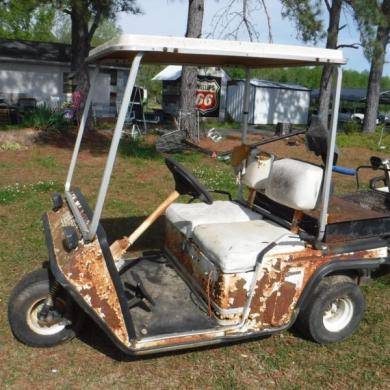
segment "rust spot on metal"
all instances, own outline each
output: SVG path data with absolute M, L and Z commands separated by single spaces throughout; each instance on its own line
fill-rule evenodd
M 246 304 L 247 298 L 247 291 L 245 287 L 246 282 L 245 280 L 241 278 L 237 278 L 234 285 L 235 289 L 232 291 L 230 291 L 229 297 L 232 301 L 231 307 L 242 307 Z
M 263 306 L 263 310 L 261 313 L 261 323 L 264 325 L 268 325 L 272 324 L 273 315 L 275 307 L 277 300 L 277 291 L 273 291 L 266 299 Z
M 210 340 L 215 339 L 215 334 L 211 333 L 204 333 L 200 334 L 189 334 L 191 335 L 173 337 L 144 342 L 141 343 L 144 348 L 149 348 L 169 346 L 184 344 L 193 343 Z
M 247 298 L 246 281 L 243 277 L 243 274 L 227 274 L 220 273 L 217 282 L 215 283 L 214 296 L 215 303 L 221 308 L 226 309 L 236 308 L 240 308 L 244 306 L 246 302 Z
M 281 286 L 280 291 L 279 289 L 277 299 L 275 305 L 273 317 L 272 321 L 272 325 L 279 326 L 289 321 L 291 316 L 291 304 L 292 304 L 297 291 L 296 285 L 292 283 L 288 282 L 284 282 Z
M 166 227 L 165 246 L 168 250 L 185 269 L 188 273 L 198 284 L 202 291 L 205 298 L 207 298 L 207 292 L 209 280 L 209 269 L 204 268 L 204 264 L 199 259 L 205 257 L 197 246 L 189 240 L 176 228 L 168 221 L 166 221 Z M 215 304 L 222 309 L 242 308 L 245 305 L 247 297 L 247 290 L 245 289 L 246 281 L 243 274 L 224 274 L 218 268 L 213 265 L 212 271 L 213 275 L 210 292 L 210 297 Z M 218 316 L 222 319 L 219 313 L 214 313 Z M 225 315 L 223 319 L 227 319 Z
M 60 211 L 48 213 L 48 217 L 57 263 L 63 274 L 70 284 L 75 288 L 86 303 L 107 325 L 115 336 L 126 346 L 130 346 L 126 327 L 116 290 L 110 275 L 99 243 L 97 239 L 90 243 L 86 244 L 80 242 L 78 247 L 74 251 L 68 252 L 63 248 L 62 225 L 62 221 L 69 219 L 71 215 L 68 208 L 65 204 Z

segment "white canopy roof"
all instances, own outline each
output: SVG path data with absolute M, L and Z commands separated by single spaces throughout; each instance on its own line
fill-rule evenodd
M 166 67 L 152 78 L 153 81 L 168 81 L 177 80 L 181 77 L 182 71 L 182 65 L 170 65 Z M 198 75 L 203 76 L 224 77 L 230 80 L 230 78 L 223 69 L 214 67 L 209 67 L 205 68 L 200 66 L 198 69 Z
M 143 61 L 149 63 L 204 65 L 226 66 L 233 65 L 237 66 L 262 67 L 319 65 L 328 63 L 337 64 L 342 64 L 346 63 L 341 50 L 335 50 L 309 47 L 233 41 L 161 36 L 141 35 L 123 35 L 91 50 L 87 62 L 103 61 L 114 62 L 121 64 L 127 64 L 137 52 L 144 52 Z

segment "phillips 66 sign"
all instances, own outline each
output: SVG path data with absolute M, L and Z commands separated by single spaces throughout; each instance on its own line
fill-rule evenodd
M 196 96 L 196 106 L 199 110 L 202 116 L 209 116 L 211 117 L 219 115 L 220 88 L 221 78 L 201 77 L 198 76 Z

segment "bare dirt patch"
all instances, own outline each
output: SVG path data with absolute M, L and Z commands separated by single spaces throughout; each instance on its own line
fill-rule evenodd
M 23 148 L 29 147 L 36 142 L 40 135 L 40 131 L 30 128 L 24 129 L 10 130 L 4 131 L 0 131 L 0 145 L 15 143 L 19 144 Z
M 188 141 L 189 144 L 194 146 L 194 148 L 198 148 L 207 151 L 211 154 L 214 152 L 217 153 L 222 153 L 229 152 L 235 147 L 240 145 L 242 141 L 240 135 L 230 135 L 218 142 L 214 142 L 214 141 L 208 138 L 203 138 L 198 141 Z M 261 135 L 255 134 L 248 134 L 248 143 L 253 143 L 258 142 L 266 138 Z

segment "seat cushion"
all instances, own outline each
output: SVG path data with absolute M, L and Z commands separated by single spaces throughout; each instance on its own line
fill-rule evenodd
M 283 242 L 273 248 L 270 253 L 275 254 L 286 253 L 303 250 L 304 247 L 298 236 L 293 234 L 287 229 L 276 224 L 268 220 L 256 220 L 256 221 L 229 223 L 224 223 L 209 225 L 199 225 L 194 229 L 193 236 L 194 241 L 199 247 L 206 257 L 219 266 L 224 273 L 231 273 L 246 272 L 254 269 L 258 255 L 267 245 L 285 235 Z
M 166 211 L 166 218 L 180 230 L 183 234 L 190 234 L 197 225 L 204 224 L 212 224 L 219 223 L 240 222 L 263 219 L 261 215 L 243 206 L 231 201 L 215 201 L 210 205 L 203 203 L 193 203 L 189 204 L 175 203 L 169 206 Z

